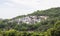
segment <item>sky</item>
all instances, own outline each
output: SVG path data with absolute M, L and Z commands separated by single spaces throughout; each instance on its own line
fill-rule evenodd
M 39 10 L 43 10 L 48 9 L 54 7 L 60 7 L 60 0 L 0 0 L 0 18 L 7 19 L 8 17 L 8 19 L 21 15 L 26 15 L 32 13 L 33 13 L 33 11 Z

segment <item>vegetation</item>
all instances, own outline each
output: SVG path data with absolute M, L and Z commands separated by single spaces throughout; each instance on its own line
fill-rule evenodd
M 53 8 L 46 10 L 38 11 L 40 10 L 38 10 L 33 13 L 28 15 L 27 16 L 33 15 L 40 16 L 49 16 L 49 18 L 48 19 L 35 24 L 29 24 L 23 23 L 17 24 L 15 21 L 11 23 L 7 21 L 12 20 L 13 20 L 17 18 L 20 18 L 25 17 L 26 15 L 22 16 L 14 17 L 16 18 L 10 19 L 0 20 L 0 36 L 59 36 L 60 34 L 60 8 L 58 6 L 57 8 Z

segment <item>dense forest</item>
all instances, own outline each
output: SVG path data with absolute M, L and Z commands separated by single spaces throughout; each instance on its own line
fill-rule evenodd
M 18 16 L 14 18 L 10 19 L 0 19 L 0 36 L 59 36 L 60 34 L 60 7 L 56 7 L 58 8 L 52 8 L 45 10 L 40 10 L 34 11 L 34 13 L 26 15 Z M 15 22 L 10 23 L 7 21 L 12 20 L 13 20 L 17 18 L 21 18 L 27 16 L 34 16 L 32 15 L 39 16 L 49 16 L 49 18 L 45 20 L 38 23 L 33 24 L 29 24 L 23 23 L 18 24 Z

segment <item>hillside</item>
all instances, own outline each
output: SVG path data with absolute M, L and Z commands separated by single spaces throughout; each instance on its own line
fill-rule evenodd
M 16 34 L 17 33 L 18 35 L 22 35 L 22 34 L 26 36 L 26 35 L 30 36 L 29 35 L 33 35 L 33 36 L 35 35 L 35 36 L 55 36 L 56 35 L 56 36 L 59 36 L 60 33 L 60 7 L 57 7 L 57 8 L 51 8 L 52 9 L 42 10 L 40 11 L 40 10 L 34 11 L 34 13 L 31 14 L 28 14 L 28 15 L 22 15 L 22 16 L 18 16 L 11 19 L 0 20 L 0 29 L 1 31 L 5 31 L 1 33 L 1 36 L 3 34 L 9 36 L 9 34 L 12 35 L 13 33 Z M 4 33 L 4 32 L 6 32 Z M 57 34 L 57 33 L 59 33 Z M 27 34 L 25 35 L 25 34 Z M 37 33 L 36 33 L 37 32 Z M 19 34 L 18 33 L 19 33 Z M 33 33 L 33 34 L 32 33 Z M 8 35 L 7 34 L 8 34 Z
M 30 24 L 39 23 L 40 20 L 41 22 L 43 18 L 44 19 L 47 18 L 45 19 L 50 18 L 48 19 L 53 18 L 59 18 L 60 16 L 60 7 L 56 7 L 58 8 L 52 8 L 45 10 L 43 10 L 39 11 L 41 10 L 34 11 L 34 13 L 26 15 L 18 16 L 13 18 L 8 22 L 14 22 L 14 21 L 18 23 L 18 24 L 21 23 L 26 23 Z M 38 18 L 38 19 L 37 20 L 37 18 Z
M 33 13 L 28 15 L 34 15 L 41 16 L 45 16 L 56 17 L 60 16 L 60 7 L 56 7 L 58 8 L 52 8 L 45 10 L 40 10 L 42 11 L 38 10 Z

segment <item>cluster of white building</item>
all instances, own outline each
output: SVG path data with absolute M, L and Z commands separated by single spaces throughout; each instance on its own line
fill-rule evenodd
M 9 21 L 11 22 L 15 21 L 16 22 L 19 24 L 22 23 L 33 24 L 34 24 L 41 21 L 42 19 L 45 20 L 47 19 L 47 16 L 25 16 L 27 17 L 20 18 L 13 20 Z

